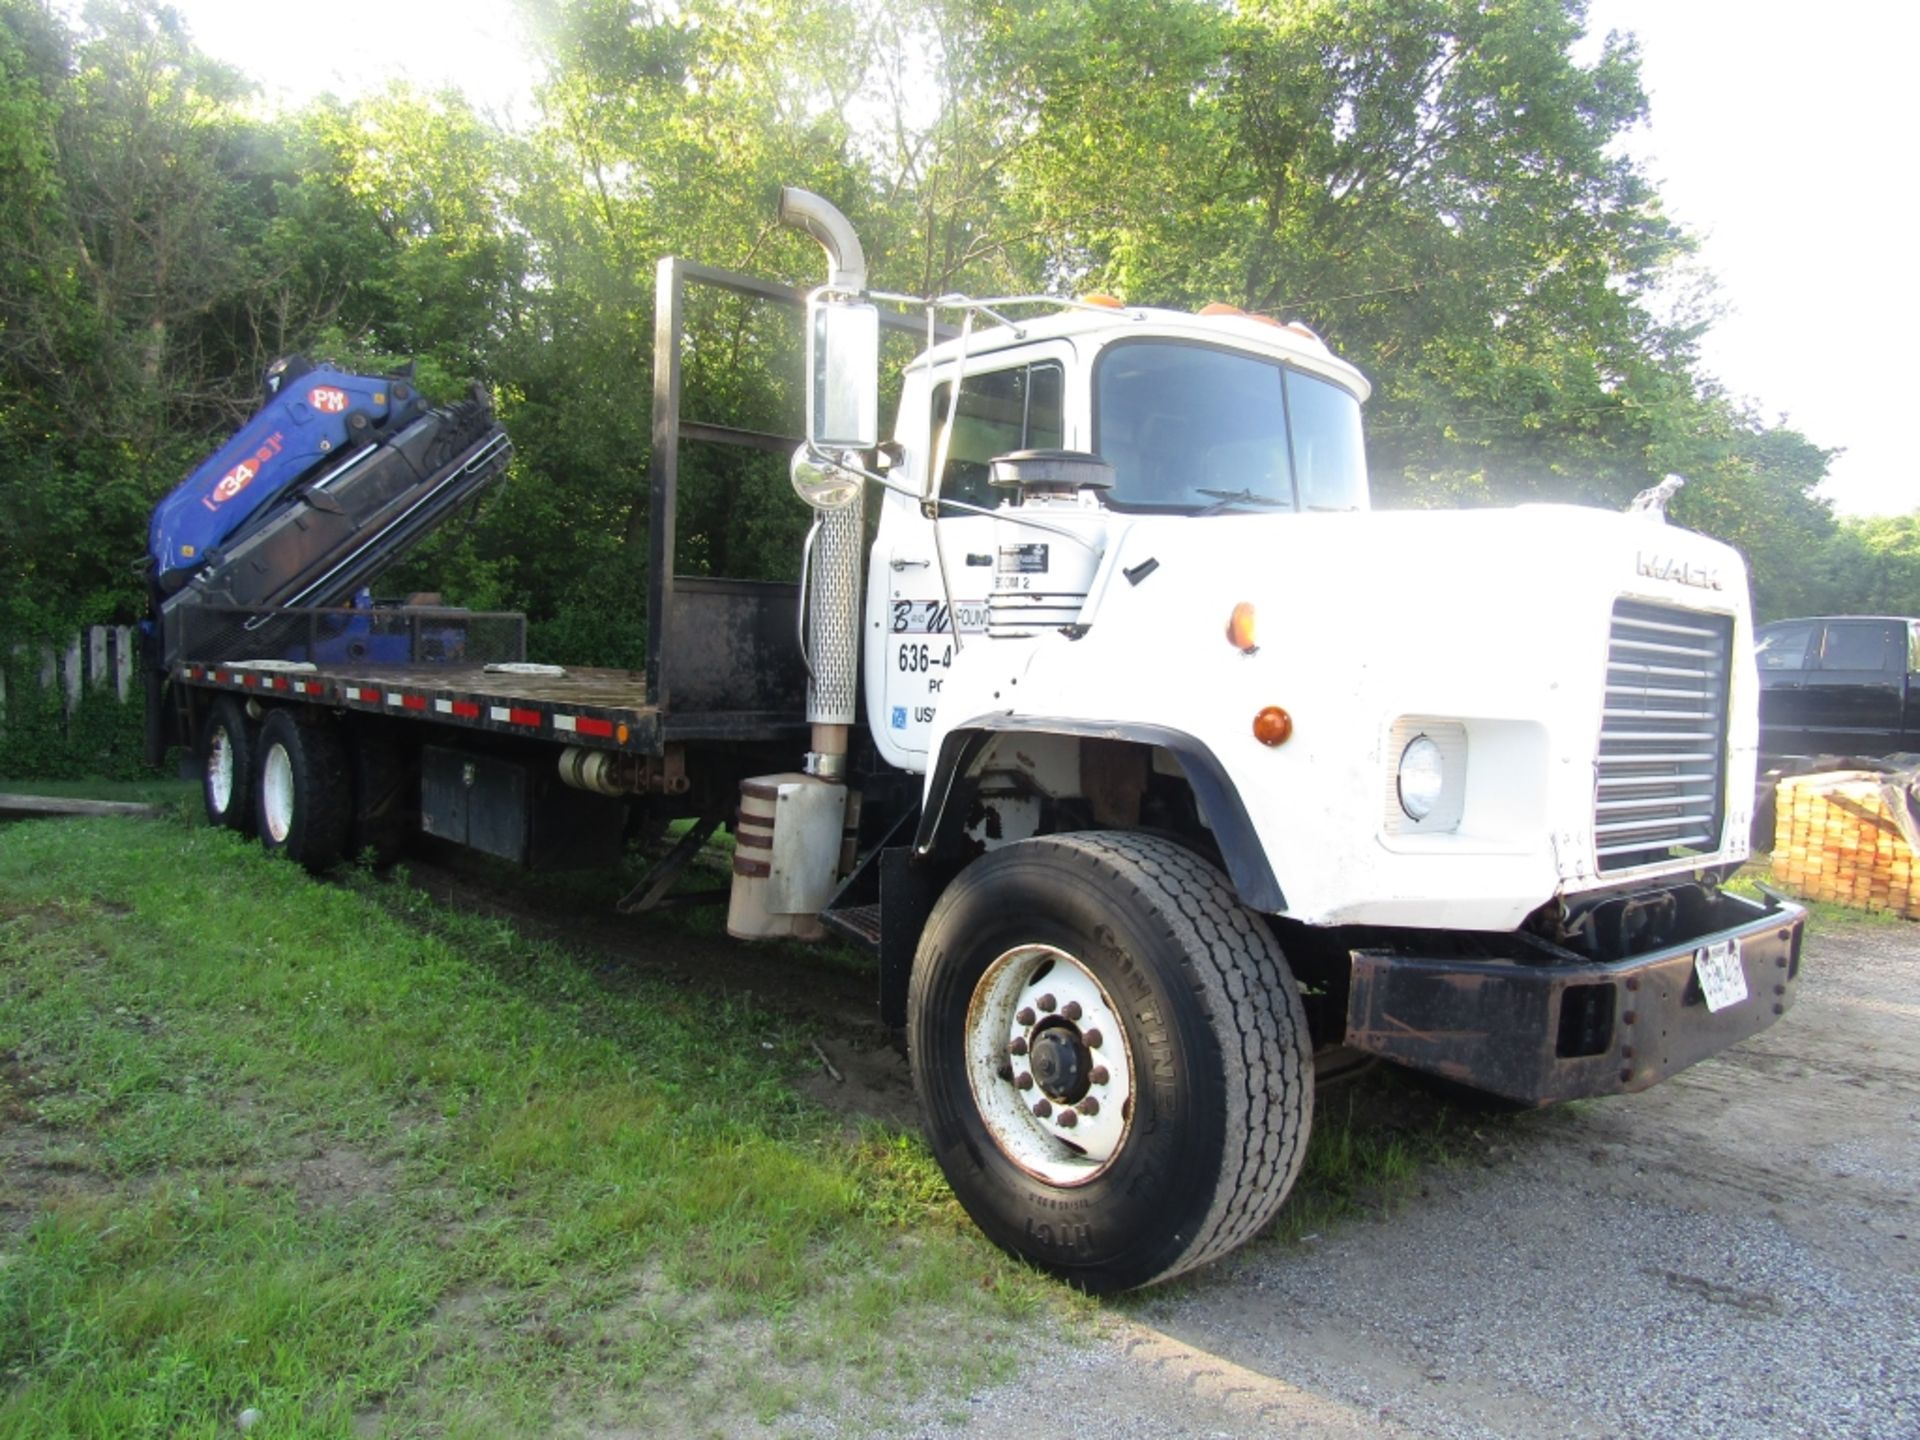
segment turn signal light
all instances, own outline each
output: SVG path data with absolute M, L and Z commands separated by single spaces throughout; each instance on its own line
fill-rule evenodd
M 1240 602 L 1233 608 L 1226 634 L 1229 642 L 1245 654 L 1252 654 L 1257 650 L 1255 606 L 1248 602 Z
M 1253 720 L 1253 734 L 1261 744 L 1271 747 L 1277 747 L 1289 739 L 1293 730 L 1293 722 L 1289 713 L 1283 708 L 1276 706 L 1268 706 L 1259 711 Z

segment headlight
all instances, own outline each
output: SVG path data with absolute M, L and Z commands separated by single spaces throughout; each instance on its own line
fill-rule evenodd
M 1397 784 L 1400 805 L 1409 817 L 1416 821 L 1427 819 L 1440 799 L 1445 786 L 1445 765 L 1441 747 L 1429 736 L 1422 734 L 1411 739 L 1402 751 L 1398 767 Z

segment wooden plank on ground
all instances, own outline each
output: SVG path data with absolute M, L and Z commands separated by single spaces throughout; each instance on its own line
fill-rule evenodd
M 149 816 L 160 815 L 162 807 L 153 804 L 0 793 L 0 818 L 54 817 Z

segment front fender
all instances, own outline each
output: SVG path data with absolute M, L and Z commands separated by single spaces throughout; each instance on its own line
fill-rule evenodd
M 956 833 L 963 821 L 962 813 L 951 804 L 956 787 L 969 776 L 991 740 L 1002 734 L 1045 734 L 1129 742 L 1164 749 L 1175 757 L 1214 836 L 1235 889 L 1244 905 L 1267 914 L 1286 910 L 1285 897 L 1238 790 L 1211 749 L 1191 734 L 1155 724 L 1018 715 L 1001 712 L 977 716 L 946 731 L 928 776 L 921 816 L 915 839 L 915 855 L 926 857 Z

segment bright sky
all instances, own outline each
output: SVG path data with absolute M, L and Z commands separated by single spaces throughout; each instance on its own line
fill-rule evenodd
M 1905 453 L 1911 421 L 1880 376 L 1897 372 L 1897 345 L 1916 333 L 1920 307 L 1901 276 L 1913 246 L 1905 153 L 1911 142 L 1911 59 L 1920 48 L 1920 8 L 1892 0 L 1828 0 L 1814 8 L 1767 0 L 1591 0 L 1591 28 L 1637 33 L 1653 116 L 1630 143 L 1658 180 L 1671 214 L 1703 238 L 1701 262 L 1718 277 L 1726 313 L 1704 342 L 1707 369 L 1769 419 L 1784 417 L 1823 446 L 1843 447 L 1825 491 L 1842 513 L 1904 513 L 1920 508 L 1920 472 Z M 255 76 L 273 96 L 297 102 L 325 90 L 356 95 L 400 76 L 425 86 L 457 85 L 504 121 L 527 119 L 533 68 L 506 0 L 331 0 L 321 6 L 268 6 L 257 0 L 173 0 L 202 46 Z

